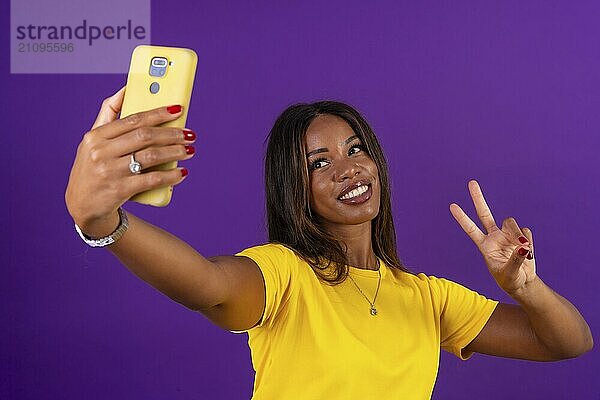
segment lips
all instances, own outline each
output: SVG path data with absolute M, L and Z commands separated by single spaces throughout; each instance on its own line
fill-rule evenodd
M 340 198 L 355 189 L 362 185 L 369 185 L 370 183 L 369 181 L 365 180 L 360 180 L 349 185 L 345 188 L 342 191 L 338 196 L 337 199 L 340 200 Z
M 365 203 L 372 198 L 372 191 L 371 184 L 370 184 L 366 186 L 367 190 L 360 194 L 356 196 L 349 199 L 339 199 L 338 201 L 344 204 L 353 206 L 358 205 Z

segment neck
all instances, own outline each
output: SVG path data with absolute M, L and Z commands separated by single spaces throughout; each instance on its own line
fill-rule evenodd
M 357 225 L 331 225 L 327 226 L 327 230 L 333 235 L 342 243 L 342 247 L 346 246 L 346 254 L 348 261 L 348 265 L 356 268 L 372 270 L 377 270 L 379 267 L 377 258 L 372 248 L 371 233 L 371 221 L 367 221 Z

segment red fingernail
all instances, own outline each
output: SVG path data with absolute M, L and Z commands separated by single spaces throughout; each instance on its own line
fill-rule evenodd
M 193 154 L 194 154 L 195 150 L 195 148 L 193 146 L 187 145 L 185 147 L 186 152 L 188 155 Z
M 196 139 L 196 135 L 193 131 L 189 130 L 183 130 L 184 135 L 184 139 L 188 141 L 193 141 Z
M 188 170 L 185 168 L 181 168 L 181 171 L 180 169 L 182 177 L 184 177 L 188 175 Z
M 182 108 L 181 105 L 172 105 L 167 107 L 167 111 L 172 114 L 175 114 L 180 112 Z
M 527 253 L 529 251 L 524 248 L 520 248 L 518 252 L 520 256 L 525 256 Z
M 522 236 L 520 238 L 519 236 L 519 241 L 523 244 L 527 243 L 528 241 L 528 239 L 526 237 Z

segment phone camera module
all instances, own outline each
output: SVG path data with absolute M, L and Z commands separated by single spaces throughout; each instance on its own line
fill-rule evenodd
M 150 75 L 153 76 L 158 77 L 162 77 L 166 74 L 166 69 L 169 63 L 167 59 L 163 57 L 153 57 L 151 61 L 150 70 Z

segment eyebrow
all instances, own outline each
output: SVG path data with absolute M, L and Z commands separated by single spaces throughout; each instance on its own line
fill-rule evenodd
M 329 150 L 326 148 L 320 148 L 313 150 L 307 154 L 307 158 L 309 158 L 311 155 L 323 152 L 327 152 Z M 346 145 L 352 141 L 353 140 L 359 138 L 357 135 L 353 135 L 345 140 L 344 145 Z

